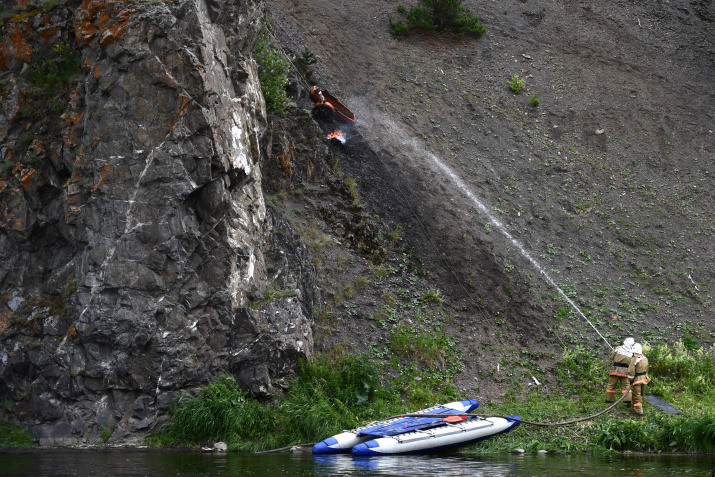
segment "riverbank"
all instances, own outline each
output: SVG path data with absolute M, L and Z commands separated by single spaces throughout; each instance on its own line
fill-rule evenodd
M 196 449 L 211 447 L 218 441 L 227 442 L 229 452 L 253 452 L 318 441 L 347 429 L 389 416 L 459 399 L 479 397 L 458 392 L 451 381 L 433 368 L 419 370 L 402 360 L 348 355 L 342 357 L 302 363 L 295 378 L 281 401 L 260 402 L 252 398 L 230 377 L 221 377 L 194 396 L 184 396 L 175 403 L 165 426 L 146 440 L 146 444 L 153 449 L 181 448 Z M 521 425 L 512 431 L 460 449 L 460 453 L 470 455 L 497 454 L 522 449 L 527 453 L 633 452 L 686 453 L 715 451 L 715 355 L 713 349 L 687 349 L 682 343 L 662 344 L 644 347 L 651 362 L 651 383 L 645 393 L 660 395 L 684 412 L 680 415 L 667 415 L 646 403 L 643 417 L 637 418 L 621 403 L 606 415 L 593 420 L 562 427 L 538 427 Z M 510 389 L 500 398 L 480 403 L 478 413 L 518 415 L 525 420 L 549 423 L 560 422 L 592 415 L 604 409 L 605 361 L 584 349 L 567 351 L 555 367 L 556 382 L 530 386 L 503 384 Z M 28 447 L 32 440 L 18 428 L 9 428 L 5 420 L 2 447 Z
M 210 446 L 215 441 L 226 441 L 230 451 L 251 452 L 321 440 L 342 430 L 356 427 L 377 419 L 426 407 L 438 402 L 475 397 L 458 393 L 449 379 L 442 379 L 433 372 L 409 370 L 395 361 L 369 359 L 365 356 L 348 356 L 331 361 L 324 359 L 302 365 L 284 400 L 267 405 L 259 403 L 242 392 L 231 378 L 222 378 L 203 390 L 196 398 L 184 398 L 173 408 L 170 421 L 163 431 L 152 436 L 147 443 L 152 446 Z M 650 355 L 653 384 L 647 388 L 647 394 L 656 394 L 665 398 L 683 411 L 682 415 L 667 415 L 646 403 L 643 417 L 638 418 L 621 403 L 606 416 L 564 427 L 537 427 L 522 425 L 513 431 L 461 449 L 461 453 L 483 455 L 523 449 L 526 453 L 549 452 L 600 452 L 623 451 L 650 452 L 715 452 L 715 391 L 713 370 L 714 350 L 688 350 L 680 342 L 671 346 L 660 344 L 645 348 Z M 523 419 L 539 422 L 560 422 L 595 414 L 604 409 L 605 364 L 601 358 L 583 349 L 567 352 L 557 365 L 558 382 L 529 386 L 512 386 L 502 397 L 480 404 L 479 413 L 518 415 Z

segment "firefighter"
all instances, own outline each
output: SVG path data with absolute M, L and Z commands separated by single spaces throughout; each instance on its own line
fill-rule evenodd
M 633 355 L 631 349 L 635 342 L 632 337 L 627 337 L 624 341 L 622 345 L 612 350 L 609 355 L 609 359 L 612 363 L 609 370 L 609 378 L 606 391 L 606 402 L 610 403 L 614 401 L 617 386 L 620 381 L 621 393 L 626 394 L 624 401 L 629 408 L 631 404 L 631 394 L 628 390 L 629 383 L 628 376 L 628 367 L 631 361 Z
M 642 348 L 641 344 L 637 343 L 632 347 L 633 355 L 628 370 L 629 378 L 632 384 L 632 390 L 633 410 L 636 415 L 643 416 L 642 401 L 646 385 L 650 380 L 648 376 L 648 359 L 642 353 Z

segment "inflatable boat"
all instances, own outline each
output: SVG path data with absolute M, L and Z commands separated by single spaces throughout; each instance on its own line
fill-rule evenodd
M 400 416 L 380 421 L 327 438 L 313 446 L 313 454 L 322 454 L 352 453 L 354 455 L 395 455 L 399 454 L 427 452 L 477 441 L 510 430 L 519 423 L 501 418 L 492 418 L 484 419 L 459 415 L 471 412 L 478 407 L 478 400 L 462 400 L 442 405 L 438 405 L 418 411 L 414 414 L 434 414 L 435 416 L 406 417 Z
M 352 449 L 352 455 L 357 456 L 396 455 L 422 453 L 431 452 L 452 447 L 476 442 L 510 430 L 517 426 L 519 422 L 503 418 L 470 418 L 459 422 L 448 422 L 438 426 L 370 440 L 356 445 Z M 518 419 L 518 416 L 509 416 Z

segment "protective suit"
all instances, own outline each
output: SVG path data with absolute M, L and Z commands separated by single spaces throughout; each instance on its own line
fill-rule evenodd
M 628 389 L 629 385 L 628 372 L 628 368 L 633 355 L 631 348 L 634 344 L 634 339 L 629 337 L 624 340 L 623 344 L 610 352 L 609 357 L 611 364 L 609 371 L 609 378 L 606 390 L 606 403 L 614 402 L 617 387 L 619 382 L 622 394 L 628 393 L 623 400 L 630 407 L 632 396 Z
M 633 409 L 636 414 L 643 415 L 642 404 L 642 400 L 645 390 L 645 386 L 650 380 L 647 373 L 649 364 L 647 358 L 642 353 L 642 346 L 636 343 L 633 348 L 633 356 L 629 365 L 628 370 L 629 379 L 632 381 L 632 391 Z

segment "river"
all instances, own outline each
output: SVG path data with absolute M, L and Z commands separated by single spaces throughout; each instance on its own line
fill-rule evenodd
M 692 476 L 710 476 L 715 466 L 715 456 L 653 455 L 540 455 L 472 457 L 458 455 L 361 458 L 342 456 L 220 454 L 176 452 L 103 451 L 69 451 L 54 450 L 0 454 L 0 476 L 52 476 L 145 476 L 149 477 L 180 476 L 302 477 L 313 476 L 497 476 L 591 476 L 628 477 L 685 475 Z

